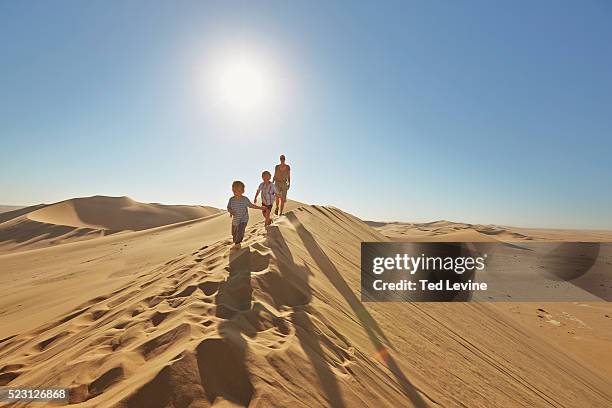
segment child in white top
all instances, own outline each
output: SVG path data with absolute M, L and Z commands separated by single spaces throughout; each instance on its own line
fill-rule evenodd
M 263 182 L 259 185 L 253 202 L 257 202 L 257 197 L 261 192 L 261 196 L 263 208 L 262 212 L 265 218 L 265 225 L 267 226 L 271 224 L 271 212 L 273 204 L 275 199 L 276 193 L 276 188 L 274 184 L 270 181 L 271 177 L 271 173 L 267 170 L 262 173 Z

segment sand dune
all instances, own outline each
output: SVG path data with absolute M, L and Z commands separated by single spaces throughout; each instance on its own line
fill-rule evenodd
M 366 221 L 366 223 L 393 241 L 420 242 L 433 242 L 437 241 L 452 242 L 495 242 L 500 241 L 505 242 L 536 241 L 559 241 L 612 242 L 612 230 L 587 230 L 520 228 L 508 226 L 489 225 L 460 223 L 442 220 L 426 223 L 384 222 Z
M 612 404 L 609 372 L 595 369 L 590 359 L 559 341 L 552 341 L 530 320 L 537 307 L 526 305 L 521 314 L 487 303 L 453 304 L 409 303 L 362 304 L 359 300 L 360 242 L 388 239 L 356 218 L 337 209 L 290 203 L 288 215 L 276 219 L 267 232 L 258 211 L 253 211 L 243 248 L 230 251 L 229 218 L 224 211 L 194 220 L 29 251 L 0 255 L 0 286 L 5 294 L 0 300 L 0 385 L 70 387 L 73 406 L 117 407 L 298 406 L 510 407 L 515 406 L 602 407 Z M 610 330 L 602 328 L 589 344 L 609 345 Z M 591 318 L 603 318 L 610 308 L 602 307 Z M 43 214 L 49 222 L 55 214 L 48 211 Z M 449 228 L 440 224 L 421 228 Z
M 24 206 L 6 205 L 0 205 L 0 214 L 6 212 L 17 210 L 23 208 Z
M 204 217 L 220 212 L 221 210 L 212 207 L 196 206 L 150 204 L 140 203 L 126 197 L 94 196 L 92 197 L 72 199 L 49 205 L 39 205 L 18 209 L 0 214 L 0 252 L 32 249 L 103 236 L 125 231 L 137 231 Z
M 4 211 L 0 213 L 0 224 L 19 217 L 23 215 L 36 210 L 42 208 L 46 206 L 45 204 L 34 205 L 36 206 L 23 207 L 15 209 L 9 209 L 8 211 Z

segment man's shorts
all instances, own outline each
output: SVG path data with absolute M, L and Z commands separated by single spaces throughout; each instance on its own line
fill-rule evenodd
M 287 198 L 288 186 L 286 181 L 276 181 L 275 183 L 276 191 L 276 195 L 281 197 L 284 200 L 288 199 Z

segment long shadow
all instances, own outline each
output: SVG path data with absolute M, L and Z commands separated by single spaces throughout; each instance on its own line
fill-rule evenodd
M 324 358 L 324 351 L 320 343 L 319 338 L 315 331 L 315 326 L 306 310 L 312 298 L 310 287 L 308 280 L 311 273 L 307 266 L 299 267 L 295 262 L 280 230 L 274 228 L 269 230 L 268 235 L 270 247 L 279 263 L 279 270 L 282 282 L 292 282 L 299 279 L 303 281 L 299 286 L 305 293 L 298 297 L 303 304 L 287 304 L 287 299 L 275 299 L 276 305 L 283 304 L 292 307 L 291 321 L 296 329 L 296 336 L 313 367 L 328 401 L 333 408 L 344 408 L 345 406 L 337 379 L 331 368 Z M 301 272 L 295 274 L 296 270 Z
M 385 364 L 394 375 L 402 387 L 402 391 L 411 401 L 416 407 L 421 408 L 428 406 L 412 384 L 404 374 L 390 353 L 386 345 L 382 342 L 380 338 L 384 339 L 387 344 L 391 345 L 376 322 L 351 289 L 330 259 L 320 247 L 310 232 L 301 223 L 294 213 L 287 213 L 287 217 L 296 230 L 309 253 L 317 264 L 319 268 L 326 276 L 351 307 L 361 323 L 372 343 L 377 351 L 377 355 Z
M 185 406 L 204 397 L 209 403 L 205 406 L 213 405 L 218 400 L 229 401 L 236 405 L 249 406 L 254 392 L 246 362 L 247 345 L 240 331 L 230 318 L 245 308 L 249 310 L 251 301 L 250 268 L 250 249 L 230 252 L 229 276 L 219 287 L 216 300 L 217 306 L 217 314 L 226 319 L 219 326 L 220 338 L 206 338 L 195 348 L 195 355 L 188 353 L 171 365 L 165 366 L 153 379 L 125 401 L 125 406 L 129 408 L 156 408 Z M 202 386 L 204 395 L 191 385 L 199 382 Z
M 219 397 L 247 407 L 252 399 L 254 390 L 246 363 L 246 354 L 248 346 L 238 325 L 234 324 L 231 319 L 241 312 L 250 310 L 252 301 L 251 270 L 251 257 L 250 248 L 230 251 L 229 276 L 219 287 L 215 301 L 217 307 L 216 316 L 225 319 L 219 326 L 218 331 L 222 338 L 205 340 L 196 348 L 198 365 L 202 384 L 208 401 L 212 403 Z
M 251 274 L 251 256 L 250 247 L 240 249 L 231 249 L 230 253 L 228 277 L 219 287 L 216 297 L 217 310 L 215 315 L 224 319 L 231 319 L 234 315 L 240 311 L 245 311 L 251 308 L 252 295 Z

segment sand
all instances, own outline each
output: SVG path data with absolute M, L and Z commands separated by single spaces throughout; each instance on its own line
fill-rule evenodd
M 174 205 L 148 204 L 137 202 L 128 197 L 117 197 L 95 196 L 91 197 L 71 199 L 50 205 L 37 205 L 0 213 L 0 253 L 34 249 L 103 236 L 128 231 L 137 231 L 204 217 L 221 212 L 214 207 Z
M 360 242 L 396 239 L 426 239 L 427 233 L 439 240 L 480 237 L 484 240 L 522 236 L 527 240 L 545 239 L 547 232 L 443 222 L 424 224 L 369 225 L 339 209 L 289 202 L 286 216 L 278 217 L 266 231 L 260 211 L 253 211 L 242 248 L 230 250 L 229 215 L 219 210 L 203 216 L 174 221 L 164 207 L 143 205 L 124 198 L 110 200 L 115 215 L 105 217 L 96 197 L 33 209 L 0 223 L 0 231 L 20 233 L 16 221 L 107 231 L 122 231 L 74 240 L 70 234 L 59 235 L 51 242 L 45 232 L 26 241 L 11 242 L 10 235 L 3 235 L 5 250 L 0 259 L 0 385 L 71 388 L 71 403 L 76 407 L 202 407 L 215 406 L 448 407 L 600 407 L 612 405 L 610 308 L 607 303 L 574 304 L 492 303 L 360 303 L 359 298 Z M 146 210 L 149 228 L 131 218 Z M 554 233 L 561 240 L 570 233 Z
M 0 213 L 17 210 L 23 208 L 24 206 L 6 205 L 0 205 Z
M 591 230 L 528 228 L 523 228 L 508 226 L 488 225 L 461 223 L 442 220 L 426 223 L 384 222 L 370 221 L 364 221 L 369 225 L 393 241 L 416 242 L 528 242 L 612 242 L 612 230 Z

